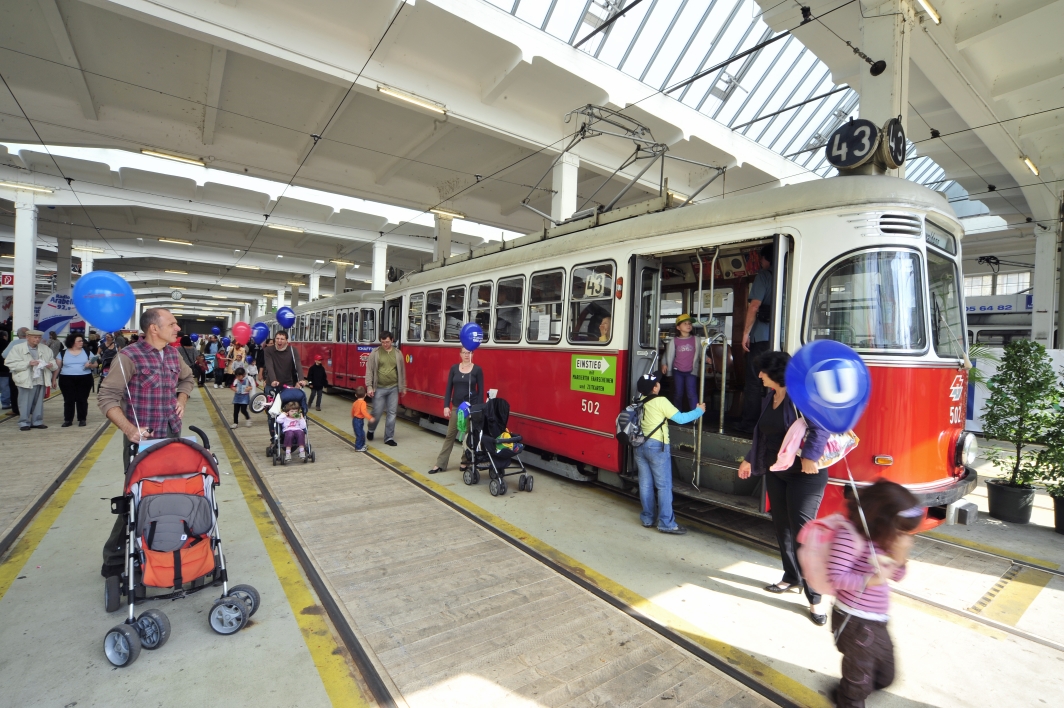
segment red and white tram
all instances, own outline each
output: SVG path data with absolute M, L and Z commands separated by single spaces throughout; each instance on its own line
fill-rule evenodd
M 511 426 L 543 459 L 542 464 L 576 478 L 618 483 L 636 472 L 614 436 L 615 417 L 634 395 L 636 378 L 657 366 L 677 313 L 690 312 L 712 339 L 703 382 L 708 411 L 700 428 L 674 426 L 671 433 L 679 494 L 693 482 L 725 499 L 750 497 L 758 480 L 738 481 L 734 469 L 749 443 L 720 423 L 740 411 L 745 363 L 741 342 L 749 288 L 760 264 L 755 254 L 770 243 L 776 254 L 772 349 L 793 351 L 812 339 L 836 339 L 861 353 L 873 374 L 873 397 L 856 432 L 862 441 L 849 464 L 858 483 L 885 477 L 904 484 L 942 517 L 945 506 L 974 488 L 974 437 L 964 431 L 967 389 L 965 324 L 960 271 L 960 239 L 963 231 L 943 196 L 913 183 L 887 176 L 855 176 L 818 180 L 684 208 L 669 208 L 668 197 L 581 219 L 429 265 L 388 286 L 380 316 L 395 335 L 406 361 L 408 390 L 401 404 L 426 416 L 442 416 L 445 373 L 458 358 L 459 329 L 468 320 L 480 323 L 486 336 L 474 359 L 484 368 L 486 383 L 511 403 Z M 301 319 L 339 309 L 340 301 L 299 307 Z M 830 513 L 842 499 L 838 480 L 828 491 L 821 513 Z M 356 345 L 333 336 L 324 346 L 335 354 Z

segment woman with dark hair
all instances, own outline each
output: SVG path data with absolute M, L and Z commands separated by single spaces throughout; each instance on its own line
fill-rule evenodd
M 93 371 L 97 365 L 95 359 L 85 348 L 85 339 L 81 333 L 70 333 L 64 343 L 65 349 L 59 358 L 58 384 L 64 399 L 64 421 L 61 427 L 71 427 L 76 412 L 79 426 L 85 426 L 88 406 L 88 397 L 93 387 Z
M 739 477 L 764 476 L 770 511 L 780 550 L 784 573 L 783 580 L 765 587 L 766 591 L 777 594 L 802 591 L 803 585 L 802 575 L 797 556 L 797 536 L 802 527 L 816 516 L 829 479 L 826 469 L 818 469 L 817 462 L 822 455 L 829 436 L 827 432 L 807 418 L 808 431 L 801 454 L 787 470 L 777 472 L 769 469 L 776 461 L 788 430 L 801 414 L 788 396 L 785 383 L 785 372 L 791 356 L 784 352 L 766 352 L 757 359 L 755 367 L 766 390 L 761 403 L 761 414 L 754 428 L 751 448 L 738 470 Z M 809 603 L 811 620 L 818 625 L 825 625 L 828 617 L 821 607 L 821 596 L 808 587 L 803 587 Z
M 432 474 L 446 471 L 457 435 L 458 407 L 465 401 L 471 405 L 483 403 L 486 395 L 483 372 L 480 366 L 472 363 L 473 352 L 463 346 L 460 350 L 460 362 L 453 365 L 449 370 L 445 391 L 443 415 L 448 421 L 448 427 L 445 439 L 435 465 L 427 473 Z M 464 460 L 460 463 L 460 471 L 465 471 L 467 464 Z

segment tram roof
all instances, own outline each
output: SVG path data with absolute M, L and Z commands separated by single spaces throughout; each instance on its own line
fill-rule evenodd
M 371 304 L 378 305 L 382 303 L 384 298 L 384 291 L 376 290 L 355 290 L 336 296 L 321 298 L 292 308 L 297 315 L 309 312 L 316 312 L 324 309 L 333 308 L 352 307 L 364 304 Z M 275 312 L 255 318 L 255 321 L 271 322 L 276 320 Z
M 848 176 L 810 181 L 681 208 L 667 208 L 665 197 L 532 233 L 516 240 L 494 244 L 425 265 L 421 271 L 405 275 L 387 288 L 404 288 L 432 283 L 444 279 L 474 275 L 486 270 L 524 264 L 562 252 L 577 252 L 611 244 L 694 230 L 789 216 L 818 210 L 839 208 L 916 209 L 937 212 L 954 224 L 958 239 L 964 234 L 946 197 L 925 187 L 903 179 L 887 176 Z

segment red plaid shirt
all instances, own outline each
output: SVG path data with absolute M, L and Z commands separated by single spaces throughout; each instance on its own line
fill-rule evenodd
M 137 423 L 140 427 L 153 429 L 152 438 L 179 436 L 182 430 L 182 421 L 176 410 L 176 391 L 181 369 L 180 359 L 175 347 L 168 346 L 158 351 L 143 339 L 122 349 L 122 353 L 131 359 L 136 368 L 128 383 L 130 414 L 126 416 Z

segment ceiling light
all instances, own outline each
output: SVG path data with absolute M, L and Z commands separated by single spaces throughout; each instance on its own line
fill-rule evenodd
M 377 89 L 380 92 L 398 99 L 408 102 L 437 113 L 446 114 L 447 111 L 446 106 L 398 89 L 383 85 L 378 84 Z
M 235 267 L 240 269 L 253 270 L 257 271 L 261 269 L 257 266 L 237 264 Z
M 220 284 L 221 287 L 232 288 L 240 288 L 241 286 L 237 284 L 231 284 L 224 283 Z
M 1040 174 L 1039 170 L 1036 166 L 1030 159 L 1030 157 L 1023 157 L 1023 161 L 1031 172 L 1036 176 Z
M 272 229 L 292 232 L 299 233 L 304 233 L 305 230 L 303 228 L 279 224 L 271 224 L 273 223 L 267 225 L 268 228 Z
M 14 259 L 16 255 L 10 254 L 2 254 L 4 255 L 0 255 L 0 258 L 10 259 Z
M 429 211 L 435 214 L 445 217 L 455 219 L 465 219 L 465 215 L 461 213 L 445 209 L 439 208 L 430 208 Z
M 288 286 L 289 285 L 298 286 L 304 286 L 305 284 L 306 283 L 295 281 L 287 281 Z
M 104 249 L 97 248 L 85 246 L 73 246 L 71 250 L 74 251 L 93 253 L 105 253 Z
M 146 155 L 171 160 L 203 167 L 205 164 L 203 161 L 148 149 L 142 149 L 141 153 Z
M 174 270 L 168 269 L 163 272 L 167 273 L 172 274 L 189 275 L 187 271 L 179 270 Z
M 317 259 L 313 262 L 316 264 L 324 264 L 325 262 L 325 261 L 321 259 Z
M 185 290 L 188 288 L 184 286 L 167 286 L 173 289 L 184 290 Z
M 159 242 L 190 246 L 194 244 L 189 241 L 177 239 L 165 238 L 159 238 L 157 239 Z
M 31 185 L 27 185 L 13 182 L 4 181 L 0 181 L 0 187 L 5 187 L 13 189 L 45 194 L 50 194 L 55 193 L 53 189 Z
M 933 22 L 937 25 L 941 23 L 941 17 L 935 8 L 931 5 L 930 0 L 918 0 L 919 3 L 924 10 L 931 18 Z
M 196 321 L 200 322 L 204 322 L 206 320 L 203 318 L 197 318 Z
M 355 264 L 352 262 L 340 259 L 331 259 L 330 262 L 338 265 L 351 266 Z
M 222 295 L 213 294 L 211 297 L 217 299 L 228 299 L 228 296 Z

